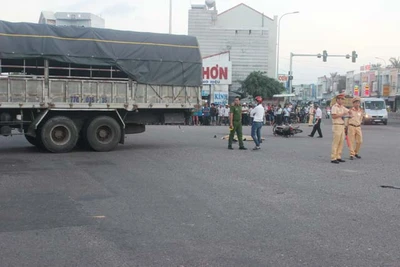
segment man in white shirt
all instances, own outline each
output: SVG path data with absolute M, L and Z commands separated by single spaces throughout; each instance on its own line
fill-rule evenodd
M 283 110 L 284 123 L 286 124 L 290 124 L 290 115 L 289 106 L 290 105 L 286 104 L 284 109 Z
M 224 119 L 224 117 L 225 109 L 223 105 L 220 105 L 218 108 L 218 125 L 222 125 L 222 123 Z
M 249 121 L 250 125 L 252 125 L 253 119 L 252 110 L 254 109 L 253 105 L 249 105 L 249 114 L 250 116 Z
M 247 126 L 249 126 L 249 109 L 246 103 L 245 102 L 242 106 L 242 125 Z
M 275 113 L 276 119 L 276 124 L 278 125 L 282 125 L 282 119 L 283 121 L 282 116 L 283 110 L 280 104 L 279 104 L 277 108 Z
M 288 107 L 289 114 L 290 113 L 291 113 L 293 109 L 293 105 L 290 103 Z
M 224 110 L 224 124 L 226 127 L 229 123 L 230 108 L 228 104 L 226 104 Z
M 257 103 L 257 105 L 251 112 L 251 116 L 253 117 L 253 121 L 251 131 L 251 135 L 254 141 L 256 146 L 253 150 L 258 150 L 260 149 L 261 137 L 261 129 L 263 125 L 265 112 L 264 108 L 262 104 L 262 100 L 261 96 L 257 96 L 255 99 Z
M 323 137 L 321 129 L 321 128 L 322 110 L 321 110 L 317 104 L 316 103 L 315 108 L 316 108 L 315 117 L 316 120 L 311 133 L 309 136 L 310 137 L 314 137 L 314 136 L 317 130 L 318 131 L 319 137 L 317 138 L 321 138 Z

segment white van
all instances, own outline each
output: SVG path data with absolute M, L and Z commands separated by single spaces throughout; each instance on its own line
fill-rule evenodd
M 370 123 L 382 123 L 387 126 L 388 118 L 388 113 L 386 107 L 386 105 L 384 99 L 380 98 L 374 98 L 370 97 L 368 98 L 361 98 L 361 106 L 364 110 L 366 114 L 363 120 L 364 125 L 365 124 Z

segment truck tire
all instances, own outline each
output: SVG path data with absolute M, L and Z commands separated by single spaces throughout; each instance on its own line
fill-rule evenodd
M 38 142 L 37 138 L 27 135 L 25 135 L 26 140 L 32 145 L 37 147 L 38 146 Z
M 100 152 L 105 152 L 113 150 L 118 144 L 120 140 L 121 136 L 121 128 L 117 121 L 111 117 L 105 116 L 101 116 L 92 120 L 88 126 L 86 132 L 86 138 L 88 143 L 93 150 Z
M 43 145 L 43 143 L 41 139 L 40 130 L 36 130 L 36 137 L 33 137 L 29 135 L 24 135 L 27 141 L 34 146 L 40 150 L 44 150 L 45 149 Z
M 65 153 L 71 151 L 76 145 L 79 135 L 77 128 L 74 122 L 70 119 L 66 117 L 58 116 L 50 119 L 44 124 L 41 130 L 41 138 L 44 148 L 51 152 L 56 153 Z

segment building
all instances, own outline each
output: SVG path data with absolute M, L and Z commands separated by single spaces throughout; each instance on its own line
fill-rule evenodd
M 323 97 L 326 101 L 332 98 L 332 97 L 340 92 L 344 92 L 348 95 L 352 96 L 367 97 L 376 97 L 383 98 L 392 111 L 398 111 L 400 108 L 400 70 L 396 68 L 382 68 L 376 65 L 367 65 L 362 67 L 361 65 L 360 72 L 350 71 L 346 73 L 346 76 L 337 75 L 333 77 L 326 77 L 326 76 L 318 78 L 317 91 L 323 93 Z
M 318 86 L 315 84 L 302 84 L 298 85 L 293 85 L 293 91 L 296 96 L 296 100 L 305 102 L 314 101 L 318 100 Z
M 83 27 L 104 28 L 105 26 L 105 20 L 98 16 L 90 13 L 80 12 L 56 12 L 42 11 L 39 20 L 38 24 L 48 24 L 58 26 L 72 26 Z
M 346 76 L 342 75 L 338 75 L 337 73 L 332 73 L 330 78 L 326 76 L 320 77 L 319 76 L 318 81 L 316 87 L 316 98 L 318 99 L 322 99 L 323 101 L 327 101 L 331 99 L 336 95 L 340 93 L 345 93 L 346 91 L 346 81 L 350 81 L 350 80 L 346 74 Z
M 219 105 L 224 105 L 229 103 L 229 87 L 232 83 L 232 63 L 230 60 L 230 55 L 229 51 L 228 51 L 204 57 L 203 58 L 203 77 L 202 98 L 210 102 Z
M 322 77 L 319 77 L 317 83 L 317 99 L 325 99 L 324 96 L 324 94 L 330 90 L 328 89 L 330 84 L 329 79 L 325 76 Z
M 361 72 L 360 74 L 362 78 L 362 84 L 360 92 L 360 96 L 366 96 L 379 97 L 383 98 L 388 106 L 393 110 L 399 110 L 400 106 L 400 73 L 399 69 L 393 68 L 381 68 L 379 67 L 365 72 Z M 367 85 L 370 89 L 369 95 L 365 93 L 365 89 Z M 353 89 L 353 95 L 355 92 Z
M 212 0 L 207 0 L 206 4 L 198 5 L 193 5 L 189 11 L 188 34 L 197 37 L 203 57 L 229 51 L 232 64 L 232 79 L 231 92 L 240 89 L 240 81 L 245 79 L 250 72 L 254 71 L 265 71 L 269 77 L 276 77 L 276 57 L 277 35 L 277 15 L 272 19 L 244 4 L 240 4 L 219 14 L 216 8 L 216 2 Z

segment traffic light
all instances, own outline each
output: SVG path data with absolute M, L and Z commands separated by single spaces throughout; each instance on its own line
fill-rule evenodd
M 326 50 L 324 50 L 323 53 L 323 62 L 326 62 L 327 61 L 327 57 L 328 55 Z
M 357 51 L 352 51 L 352 62 L 355 63 L 356 61 L 356 59 L 358 56 L 356 52 Z

